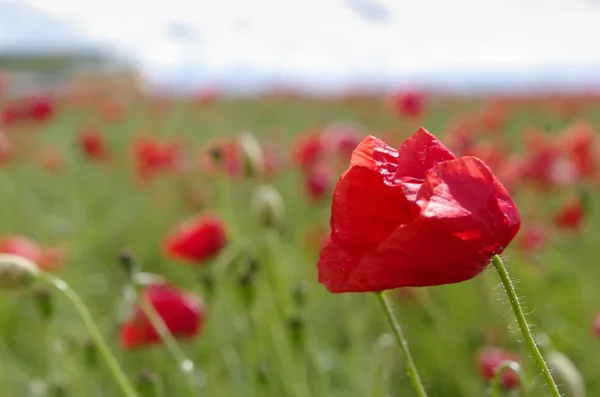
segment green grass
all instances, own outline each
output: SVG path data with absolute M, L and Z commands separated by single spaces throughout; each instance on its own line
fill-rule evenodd
M 179 287 L 196 293 L 206 301 L 207 314 L 204 332 L 192 342 L 181 342 L 182 350 L 196 363 L 203 386 L 197 396 L 222 397 L 272 396 L 277 397 L 400 397 L 414 395 L 399 353 L 373 294 L 330 294 L 316 280 L 317 247 L 308 250 L 302 242 L 308 227 L 328 224 L 329 200 L 317 203 L 306 200 L 298 171 L 287 167 L 270 182 L 280 191 L 286 206 L 286 228 L 278 235 L 260 227 L 249 208 L 255 181 L 216 180 L 197 172 L 181 178 L 163 177 L 146 187 L 136 185 L 128 156 L 129 142 L 141 130 L 151 130 L 157 135 L 185 134 L 191 161 L 205 142 L 216 136 L 232 136 L 250 130 L 260 139 L 277 129 L 282 158 L 289 158 L 291 143 L 301 132 L 339 121 L 358 122 L 374 132 L 410 131 L 412 124 L 399 121 L 380 101 L 350 102 L 300 99 L 228 100 L 200 108 L 178 103 L 161 117 L 136 102 L 128 104 L 126 120 L 118 124 L 103 123 L 91 110 L 63 109 L 55 122 L 22 139 L 30 141 L 33 147 L 20 159 L 0 168 L 0 234 L 23 234 L 41 242 L 67 244 L 68 261 L 58 274 L 79 292 L 132 381 L 145 372 L 155 373 L 166 390 L 164 396 L 187 397 L 185 380 L 163 346 L 123 353 L 116 344 L 119 316 L 123 312 L 122 282 L 117 257 L 124 247 L 130 248 L 145 271 L 162 274 Z M 533 387 L 531 396 L 548 395 L 526 351 L 495 272 L 490 269 L 469 282 L 417 291 L 415 301 L 390 293 L 430 397 L 486 396 L 487 385 L 477 376 L 473 353 L 486 343 L 517 351 Z M 523 257 L 510 246 L 504 255 L 536 330 L 548 334 L 558 349 L 569 356 L 584 375 L 589 396 L 600 395 L 600 343 L 592 332 L 593 319 L 600 307 L 600 274 L 595 243 L 600 233 L 596 196 L 583 230 L 577 235 L 551 230 L 553 243 L 534 257 Z M 101 360 L 93 366 L 86 358 L 87 331 L 66 298 L 53 293 L 55 312 L 51 323 L 43 323 L 31 293 L 2 293 L 0 312 L 0 396 L 33 396 L 32 387 L 38 380 L 56 379 L 70 396 L 119 396 L 119 390 Z M 232 232 L 230 250 L 201 268 L 166 260 L 160 251 L 161 240 L 175 223 L 202 210 L 189 208 L 181 194 L 192 187 L 206 196 L 206 210 L 221 212 Z M 86 161 L 74 147 L 76 132 L 83 123 L 100 126 L 114 150 L 115 162 L 108 168 Z M 522 129 L 531 124 L 559 130 L 568 124 L 548 111 L 530 113 L 524 111 L 514 113 L 504 133 L 517 151 Z M 520 190 L 515 197 L 527 224 L 529 214 L 549 220 L 561 197 Z M 477 110 L 478 101 L 451 106 L 434 105 L 423 124 L 431 131 L 438 134 L 461 112 Z M 35 151 L 48 143 L 61 149 L 66 161 L 62 170 L 50 175 L 36 162 Z M 238 282 L 245 265 L 244 254 L 229 262 L 225 257 L 240 246 L 259 260 L 260 269 L 250 291 Z M 208 274 L 216 278 L 214 291 L 210 294 L 200 279 Z M 589 120 L 598 120 L 597 114 L 588 114 Z M 397 132 L 399 142 L 406 134 Z M 304 299 L 297 299 L 301 287 Z

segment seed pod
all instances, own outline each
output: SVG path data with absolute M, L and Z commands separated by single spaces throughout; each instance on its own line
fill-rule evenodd
M 20 256 L 9 254 L 0 254 L 0 289 L 9 290 L 27 289 L 37 278 L 39 274 L 39 269 L 34 263 Z

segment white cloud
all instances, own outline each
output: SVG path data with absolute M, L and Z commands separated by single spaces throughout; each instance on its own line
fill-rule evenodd
M 225 70 L 302 78 L 308 75 L 318 79 L 351 79 L 356 77 L 393 78 L 409 73 L 450 69 L 493 70 L 524 70 L 551 65 L 564 68 L 600 64 L 600 48 L 594 42 L 600 35 L 600 10 L 593 8 L 589 0 L 455 0 L 451 2 L 440 0 L 362 0 L 376 3 L 387 15 L 380 23 L 374 23 L 343 0 L 218 0 L 125 0 L 118 2 L 102 2 L 87 0 L 24 0 L 29 4 L 55 17 L 70 21 L 86 38 L 109 43 L 121 52 L 136 59 L 148 75 L 159 78 L 183 70 L 199 75 L 216 75 Z M 174 37 L 172 23 L 184 28 L 185 40 Z

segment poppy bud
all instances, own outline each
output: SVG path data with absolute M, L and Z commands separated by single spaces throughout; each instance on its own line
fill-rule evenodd
M 551 351 L 546 357 L 549 366 L 561 392 L 563 397 L 585 397 L 585 385 L 581 374 L 571 360 L 565 355 L 557 351 Z
M 238 281 L 243 301 L 247 308 L 250 308 L 254 300 L 255 294 L 254 285 L 254 272 L 246 271 L 239 277 Z
M 208 301 L 214 292 L 215 282 L 214 277 L 211 273 L 206 273 L 202 275 L 201 274 L 200 281 L 204 288 L 204 295 Z
M 70 395 L 67 391 L 66 387 L 60 383 L 59 383 L 55 381 L 54 382 L 48 385 L 47 388 L 47 396 L 50 397 L 66 397 Z
M 295 304 L 299 307 L 304 307 L 306 303 L 306 288 L 304 284 L 300 283 L 297 283 L 293 290 L 293 300 Z
M 278 229 L 282 228 L 285 221 L 285 212 L 283 200 L 280 194 L 273 186 L 265 185 L 257 188 L 252 199 L 252 208 L 260 221 L 266 228 Z
M 84 358 L 88 368 L 96 368 L 98 363 L 98 357 L 96 344 L 91 339 L 84 342 L 83 350 L 84 352 Z
M 16 255 L 8 254 L 0 254 L 0 289 L 9 290 L 13 290 L 24 289 L 28 287 L 36 280 L 39 273 L 39 270 L 35 264 L 24 258 Z
M 123 249 L 119 255 L 119 261 L 122 269 L 128 280 L 132 279 L 134 273 L 135 263 L 133 255 L 131 251 L 127 249 Z
M 48 321 L 52 319 L 54 312 L 54 307 L 52 299 L 51 290 L 47 287 L 39 287 L 34 293 L 34 297 L 36 301 L 40 315 L 40 316 L 44 321 Z
M 161 397 L 165 395 L 163 385 L 158 376 L 152 373 L 148 372 L 142 372 L 137 378 L 136 385 L 136 389 L 140 396 L 141 397 Z
M 265 163 L 262 148 L 254 136 L 248 132 L 243 132 L 238 138 L 239 143 L 244 161 L 246 174 L 251 177 L 263 176 L 265 172 Z
M 304 323 L 301 318 L 296 316 L 289 319 L 288 322 L 288 327 L 290 331 L 291 335 L 292 341 L 295 347 L 299 348 L 303 346 L 304 332 Z
M 267 385 L 269 377 L 268 376 L 268 371 L 266 365 L 263 363 L 261 363 L 258 368 L 257 371 L 257 380 L 259 384 L 263 385 Z

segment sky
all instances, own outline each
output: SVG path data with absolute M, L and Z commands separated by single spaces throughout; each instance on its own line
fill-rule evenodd
M 111 2 L 84 0 L 0 0 L 0 50 L 13 46 L 48 47 L 76 47 L 99 44 L 134 62 L 146 77 L 159 84 L 186 86 L 217 82 L 221 85 L 256 87 L 266 84 L 296 84 L 316 88 L 355 85 L 391 86 L 428 83 L 448 86 L 469 84 L 504 84 L 507 79 L 520 83 L 540 80 L 567 85 L 600 83 L 600 5 L 598 0 L 418 0 L 161 0 L 123 0 Z

